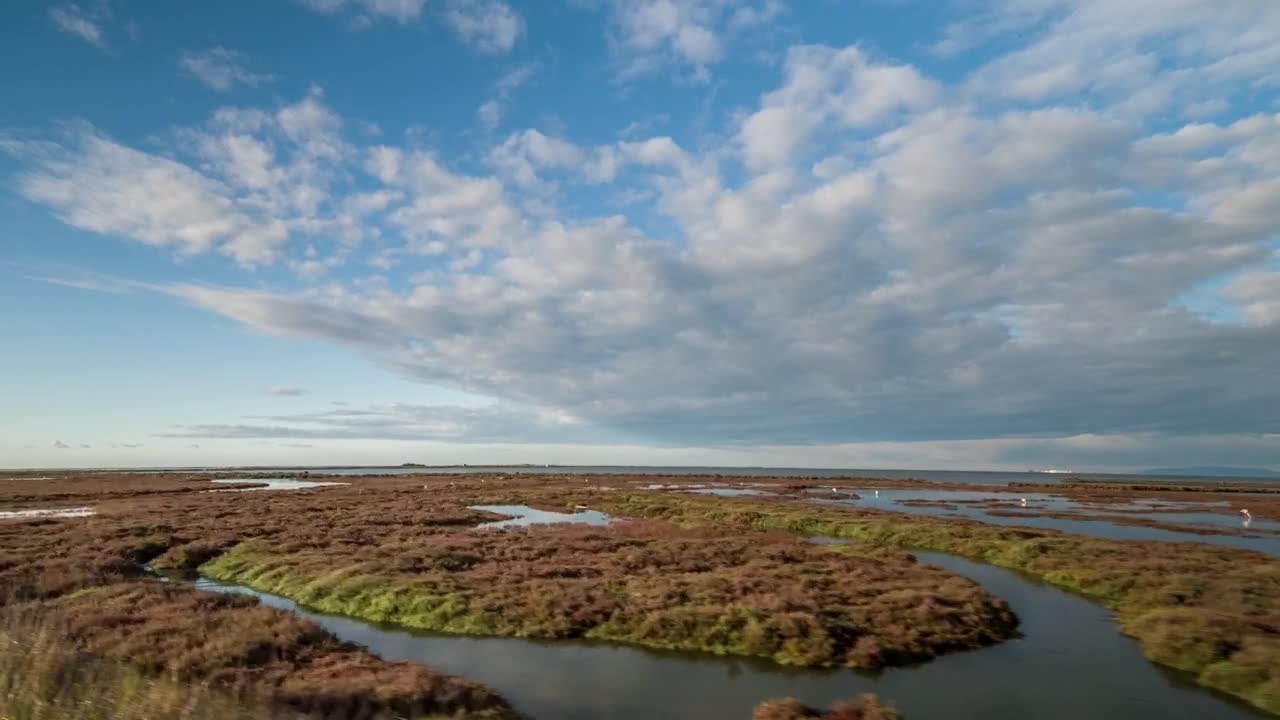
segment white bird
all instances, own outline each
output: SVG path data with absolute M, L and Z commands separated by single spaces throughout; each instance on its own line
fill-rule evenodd
M 1021 498 L 1020 500 L 1020 504 L 1022 507 L 1026 507 L 1028 503 L 1027 499 L 1025 498 Z
M 875 490 L 874 493 L 877 498 L 879 497 L 879 490 Z
M 1242 509 L 1238 512 L 1247 520 L 1251 520 L 1252 518 L 1250 513 L 1248 509 Z
M 838 494 L 838 492 L 837 488 L 833 487 L 831 489 L 833 494 Z

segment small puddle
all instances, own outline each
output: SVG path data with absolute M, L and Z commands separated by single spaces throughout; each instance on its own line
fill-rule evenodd
M 0 520 L 7 519 L 42 518 L 75 518 L 91 516 L 97 514 L 91 507 L 75 507 L 71 508 L 31 509 L 11 511 L 0 511 Z
M 692 493 L 731 497 L 740 496 L 757 496 L 770 495 L 771 493 L 756 489 L 744 488 L 720 488 L 705 488 L 688 490 Z
M 292 611 L 321 625 L 341 639 L 358 644 L 384 659 L 414 661 L 491 686 L 519 710 L 538 720 L 653 720 L 745 720 L 763 700 L 792 696 L 817 707 L 864 692 L 878 693 L 912 720 L 1079 720 L 1083 718 L 1125 718 L 1129 720 L 1240 720 L 1269 716 L 1191 684 L 1185 676 L 1160 670 L 1142 657 L 1136 643 L 1120 634 L 1108 611 L 1083 599 L 1003 569 L 944 555 L 919 553 L 919 559 L 973 579 L 1006 600 L 1021 619 L 1022 638 L 979 650 L 947 655 L 920 666 L 890 669 L 875 675 L 846 670 L 807 670 L 783 667 L 763 660 L 665 652 L 617 644 L 579 641 L 544 642 L 512 638 L 460 636 L 425 633 L 310 612 L 289 600 L 207 580 L 196 583 L 205 590 L 254 594 L 266 604 Z
M 536 509 L 525 505 L 478 505 L 467 508 L 509 516 L 507 520 L 489 522 L 478 525 L 479 529 L 496 529 L 544 524 L 582 524 L 596 526 L 608 525 L 612 521 L 611 517 L 603 513 L 587 509 L 573 513 L 563 513 Z
M 228 478 L 210 480 L 214 484 L 253 484 L 255 487 L 233 488 L 212 490 L 209 492 L 241 492 L 295 490 L 334 486 L 349 485 L 345 482 L 308 481 L 291 478 Z

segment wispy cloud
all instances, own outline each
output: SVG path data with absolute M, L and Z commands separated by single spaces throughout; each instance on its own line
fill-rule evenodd
M 179 426 L 161 437 L 269 440 L 274 439 L 305 440 L 446 440 L 454 442 L 562 442 L 569 440 L 587 442 L 602 439 L 598 433 L 582 426 L 577 418 L 560 411 L 494 405 L 474 406 L 420 405 L 402 402 L 356 409 L 339 409 L 309 413 L 245 418 L 246 422 L 235 424 L 204 424 Z
M 269 395 L 287 397 L 298 397 L 306 394 L 306 390 L 300 387 L 282 386 L 269 387 L 265 392 Z
M 182 55 L 179 62 L 183 69 L 212 89 L 225 92 L 233 89 L 238 85 L 256 87 L 274 80 L 274 75 L 252 72 L 246 67 L 246 58 L 240 53 L 221 46 L 216 46 L 206 50 L 186 52 Z
M 484 129 L 490 131 L 494 130 L 499 124 L 509 109 L 513 92 L 528 82 L 541 68 L 541 64 L 534 62 L 530 62 L 513 67 L 502 74 L 494 85 L 493 96 L 479 107 L 477 111 L 477 117 Z
M 388 19 L 404 25 L 419 20 L 427 0 L 296 0 L 302 5 L 314 11 L 326 14 L 334 14 L 350 9 L 357 13 L 353 25 L 358 28 L 379 20 Z
M 59 440 L 55 440 L 51 443 L 51 447 L 55 449 L 70 449 L 71 446 Z
M 106 41 L 102 22 L 105 18 L 101 12 L 89 12 L 76 4 L 68 4 L 50 8 L 49 17 L 58 29 L 63 32 L 78 37 L 101 50 L 108 51 L 109 47 Z
M 153 286 L 137 281 L 84 270 L 65 269 L 63 275 L 30 274 L 21 271 L 18 276 L 26 279 L 58 286 L 88 291 L 122 295 L 138 290 L 155 289 Z

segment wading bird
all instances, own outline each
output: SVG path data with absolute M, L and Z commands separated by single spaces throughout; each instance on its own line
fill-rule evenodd
M 1026 498 L 1021 498 L 1020 501 L 1020 505 L 1025 508 L 1028 504 L 1028 502 Z
M 1247 527 L 1252 519 L 1251 514 L 1248 509 L 1241 509 L 1239 512 L 1243 519 L 1243 524 Z

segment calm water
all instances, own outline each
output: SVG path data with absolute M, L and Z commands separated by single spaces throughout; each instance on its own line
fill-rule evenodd
M 467 508 L 510 516 L 511 519 L 478 524 L 477 528 L 497 529 L 515 527 L 523 527 L 542 524 L 583 524 L 595 526 L 607 525 L 612 519 L 606 514 L 596 511 L 588 510 L 572 513 L 563 513 L 541 510 L 523 505 L 478 505 Z
M 1044 494 L 1000 494 L 964 491 L 902 489 L 859 489 L 855 498 L 841 492 L 815 491 L 815 501 L 824 504 L 848 505 L 938 517 L 961 517 L 991 524 L 1040 528 L 1111 539 L 1195 542 L 1252 550 L 1280 556 L 1280 536 L 1267 534 L 1252 536 L 1195 533 L 1121 524 L 1104 520 L 1057 518 L 1034 515 L 1039 510 L 1070 510 L 1097 514 L 1107 512 L 1106 506 L 1099 506 Z M 1194 524 L 1211 523 L 1220 528 L 1242 528 L 1241 521 L 1233 516 L 1208 513 L 1187 514 L 1159 512 L 1158 508 L 1168 505 L 1149 502 L 1137 507 L 1153 508 L 1151 512 L 1127 513 L 1136 518 L 1148 518 L 1168 523 Z M 903 501 L 918 500 L 952 502 L 980 501 L 992 499 L 1003 500 L 1000 509 L 1020 513 L 1017 517 L 992 515 L 984 507 L 968 504 L 950 506 L 906 505 Z M 1280 529 L 1280 523 L 1256 517 L 1249 526 L 1250 531 Z M 1024 496 L 1028 501 L 1028 507 L 1022 508 L 1018 500 Z
M 216 484 L 241 484 L 252 483 L 256 487 L 221 489 L 213 492 L 243 492 L 296 490 L 345 485 L 349 484 L 344 482 L 330 482 L 299 480 L 292 478 L 281 477 L 279 478 L 236 478 L 214 479 L 209 482 Z
M 1011 482 L 1057 483 L 1067 479 L 1084 477 L 1111 480 L 1149 481 L 1162 479 L 1177 480 L 1218 480 L 1235 483 L 1280 484 L 1278 478 L 1163 478 L 1152 476 L 1089 473 L 1062 474 L 1022 472 L 878 469 L 835 469 L 787 468 L 616 466 L 529 466 L 513 467 L 491 466 L 467 466 L 463 467 L 380 467 L 334 468 L 305 467 L 291 468 L 262 468 L 274 472 L 337 475 L 373 475 L 485 473 L 673 475 L 722 475 L 740 477 L 868 477 L 892 479 L 916 479 L 941 482 L 1005 485 Z
M 920 554 L 921 559 L 974 579 L 1009 602 L 1022 621 L 1023 638 L 981 650 L 950 655 L 915 668 L 892 669 L 875 676 L 848 671 L 807 671 L 784 668 L 762 661 L 657 652 L 627 646 L 581 642 L 553 642 L 424 634 L 301 610 L 292 601 L 203 580 L 198 585 L 218 592 L 247 592 L 274 606 L 289 609 L 322 625 L 342 639 L 357 643 L 388 660 L 412 660 L 486 684 L 501 692 L 518 709 L 540 720 L 654 720 L 748 720 L 755 705 L 769 698 L 792 696 L 819 706 L 866 691 L 892 701 L 910 720 L 1080 720 L 1084 718 L 1124 718 L 1128 720 L 1232 720 L 1267 716 L 1190 684 L 1185 678 L 1161 671 L 1142 658 L 1135 643 L 1119 634 L 1107 611 L 1086 601 L 1005 570 L 943 555 Z

